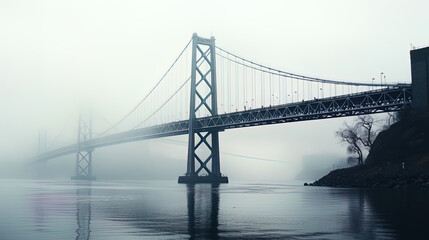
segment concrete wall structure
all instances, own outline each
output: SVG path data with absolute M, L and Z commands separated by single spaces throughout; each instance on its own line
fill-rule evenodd
M 429 47 L 425 47 L 427 48 L 423 48 L 410 51 L 411 63 L 412 85 L 412 97 L 413 107 L 420 108 L 424 108 L 429 107 Z

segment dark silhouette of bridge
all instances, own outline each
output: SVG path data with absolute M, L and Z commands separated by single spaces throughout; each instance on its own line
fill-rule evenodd
M 324 79 L 295 74 L 268 67 L 238 56 L 215 45 L 215 38 L 205 39 L 194 34 L 171 66 L 150 92 L 130 111 L 115 124 L 98 136 L 93 136 L 92 118 L 89 114 L 80 114 L 77 143 L 56 149 L 39 153 L 36 161 L 41 162 L 68 154 L 76 154 L 76 167 L 74 179 L 95 179 L 92 173 L 92 152 L 97 148 L 129 142 L 187 134 L 188 140 L 187 175 L 179 177 L 179 183 L 196 183 L 200 182 L 223 183 L 228 182 L 228 178 L 222 175 L 220 170 L 219 133 L 229 129 L 350 116 L 387 112 L 399 111 L 414 105 L 412 92 L 420 86 L 427 86 L 427 76 L 419 76 L 418 81 L 414 80 L 420 70 L 413 66 L 413 84 L 388 84 L 381 79 L 379 83 L 349 82 Z M 420 105 L 427 104 L 428 90 L 419 93 Z M 419 56 L 413 62 L 428 60 Z

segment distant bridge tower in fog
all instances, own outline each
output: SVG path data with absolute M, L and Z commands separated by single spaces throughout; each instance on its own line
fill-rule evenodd
M 429 105 L 428 63 L 429 49 L 411 50 L 412 74 L 412 84 L 367 83 L 339 81 L 310 77 L 275 69 L 244 58 L 216 46 L 214 37 L 207 39 L 194 34 L 176 59 L 159 81 L 137 105 L 110 127 L 98 135 L 93 135 L 92 117 L 82 113 L 79 119 L 78 136 L 78 143 L 37 154 L 36 160 L 40 162 L 69 154 L 76 154 L 76 166 L 74 179 L 94 180 L 92 164 L 92 152 L 97 148 L 129 142 L 188 134 L 188 150 L 186 174 L 178 178 L 180 183 L 226 183 L 229 179 L 221 174 L 219 133 L 232 128 L 240 128 L 303 121 L 396 111 L 402 110 L 411 106 L 424 107 Z
M 92 154 L 95 149 L 88 147 L 84 146 L 89 143 L 92 139 L 92 112 L 84 114 L 82 110 L 79 116 L 77 144 L 76 158 L 75 169 L 75 176 L 72 177 L 72 179 L 77 180 L 96 180 L 92 173 Z

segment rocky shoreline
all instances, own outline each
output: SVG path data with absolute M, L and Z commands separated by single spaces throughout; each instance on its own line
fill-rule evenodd
M 315 186 L 344 187 L 371 188 L 425 188 L 429 189 L 429 174 L 410 175 L 404 170 L 396 174 L 384 174 L 385 169 L 372 169 L 359 166 L 345 169 L 339 169 L 331 172 L 327 175 L 316 181 L 306 185 Z

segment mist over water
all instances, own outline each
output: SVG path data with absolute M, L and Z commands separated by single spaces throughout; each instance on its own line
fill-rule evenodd
M 244 58 L 271 68 L 317 78 L 351 82 L 378 82 L 384 80 L 390 83 L 410 82 L 409 48 L 428 46 L 429 38 L 427 30 L 429 1 L 421 0 L 301 1 L 174 1 L 128 1 L 106 0 L 101 1 L 1 0 L 0 8 L 0 240 L 39 239 L 43 240 L 78 239 L 355 239 L 424 239 L 428 237 L 429 191 L 386 189 L 344 189 L 301 186 L 305 182 L 313 181 L 346 163 L 346 149 L 335 136 L 335 131 L 354 118 L 320 120 L 227 130 L 219 133 L 221 172 L 229 176 L 230 184 L 217 185 L 177 185 L 177 178 L 186 171 L 188 135 L 184 135 L 97 148 L 93 153 L 93 172 L 98 181 L 82 182 L 69 180 L 75 173 L 75 154 L 62 156 L 39 165 L 32 162 L 37 154 L 77 143 L 78 114 L 91 108 L 94 136 L 98 136 L 117 123 L 151 91 L 195 32 L 203 38 L 216 37 L 216 45 Z M 301 91 L 279 91 L 281 85 L 273 84 L 274 95 L 262 82 L 267 76 L 230 67 L 230 63 L 220 58 L 218 62 L 219 113 L 248 107 L 267 106 L 284 101 L 300 101 L 298 95 L 307 94 L 306 88 L 295 82 Z M 159 90 L 170 93 L 185 80 L 191 69 L 189 51 Z M 248 90 L 230 79 L 235 77 L 260 84 L 266 92 L 239 98 Z M 187 119 L 189 89 L 188 85 L 180 96 L 182 111 L 171 120 Z M 150 114 L 161 102 L 156 93 L 153 101 L 141 108 L 139 113 Z M 138 116 L 130 121 L 130 128 L 140 126 L 142 120 Z M 310 85 L 317 93 L 327 86 Z M 277 76 L 278 83 L 295 84 Z M 229 95 L 222 88 L 232 83 Z M 131 128 L 118 129 L 114 127 L 111 132 L 127 131 Z M 173 105 L 168 107 L 173 113 L 176 109 Z M 224 52 L 224 57 L 233 58 Z
M 184 185 L 169 181 L 98 181 L 90 182 L 68 181 L 1 180 L 0 211 L 3 216 L 0 220 L 0 239 L 196 239 L 402 239 L 421 239 L 429 234 L 427 223 L 429 194 L 427 191 L 387 189 L 343 189 L 312 187 L 305 187 L 293 183 L 285 184 L 234 183 L 222 185 L 199 184 L 195 185 Z

